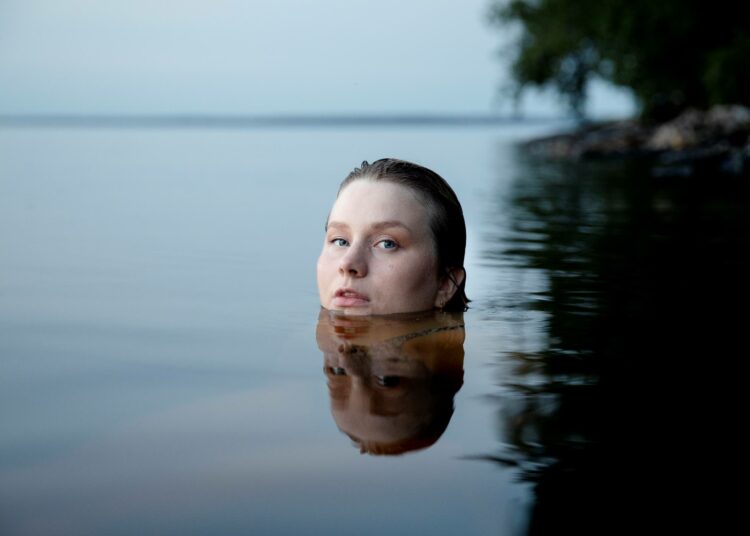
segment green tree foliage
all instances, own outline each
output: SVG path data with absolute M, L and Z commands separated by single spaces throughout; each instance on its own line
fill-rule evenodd
M 587 82 L 595 76 L 632 90 L 646 119 L 663 120 L 690 106 L 702 108 L 719 103 L 750 104 L 750 18 L 745 11 L 746 3 L 733 0 L 530 0 L 493 0 L 490 11 L 490 21 L 503 26 L 519 25 L 520 34 L 512 68 L 514 82 L 519 94 L 525 87 L 553 85 L 568 101 L 574 111 L 580 114 L 585 103 Z

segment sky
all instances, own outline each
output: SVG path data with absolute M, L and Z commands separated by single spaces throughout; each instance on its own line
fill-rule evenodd
M 0 0 L 0 114 L 74 113 L 90 114 L 468 114 L 511 113 L 514 107 L 499 91 L 508 82 L 506 50 L 513 35 L 486 22 L 489 0 L 197 0 Z M 591 116 L 624 116 L 634 111 L 630 95 L 600 83 L 592 89 Z M 564 113 L 564 105 L 551 91 L 529 93 L 522 101 L 520 111 L 527 116 L 557 116 Z

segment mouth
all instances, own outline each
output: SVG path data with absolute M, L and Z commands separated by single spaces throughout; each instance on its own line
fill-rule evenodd
M 336 291 L 332 300 L 333 307 L 343 308 L 346 307 L 362 307 L 368 305 L 370 301 L 368 297 L 351 289 L 343 288 Z

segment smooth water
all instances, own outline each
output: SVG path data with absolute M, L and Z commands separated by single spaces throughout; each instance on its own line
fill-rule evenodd
M 570 530 L 610 533 L 659 510 L 652 460 L 670 460 L 674 399 L 655 405 L 667 378 L 676 379 L 689 346 L 717 353 L 731 347 L 732 322 L 717 339 L 684 335 L 717 327 L 705 318 L 744 282 L 748 187 L 727 180 L 702 184 L 656 180 L 638 166 L 615 162 L 575 165 L 544 163 L 522 155 L 514 143 L 561 125 L 510 125 L 477 127 L 337 127 L 220 129 L 0 128 L 0 533 L 5 534 L 544 534 Z M 473 307 L 453 325 L 345 325 L 320 313 L 314 273 L 326 216 L 339 181 L 362 160 L 387 156 L 414 160 L 435 169 L 452 184 L 464 206 L 468 227 L 467 290 Z M 361 453 L 367 435 L 388 446 Z M 419 440 L 397 440 L 419 429 L 427 430 Z

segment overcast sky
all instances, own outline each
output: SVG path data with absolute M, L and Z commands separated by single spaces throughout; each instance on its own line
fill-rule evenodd
M 486 23 L 487 0 L 99 0 L 0 0 L 0 113 L 199 113 L 220 114 L 473 113 L 510 112 L 511 106 L 497 98 L 499 88 L 507 77 L 498 53 L 508 36 Z M 632 111 L 631 100 L 619 92 L 597 87 L 592 105 L 594 114 L 621 115 Z M 563 109 L 551 95 L 530 95 L 522 108 L 527 115 L 557 115 Z

